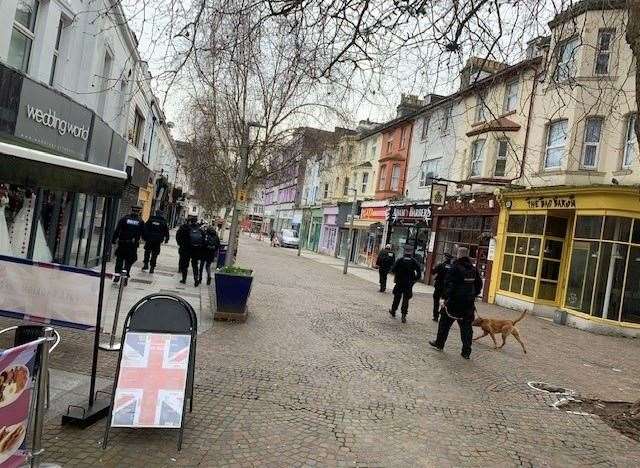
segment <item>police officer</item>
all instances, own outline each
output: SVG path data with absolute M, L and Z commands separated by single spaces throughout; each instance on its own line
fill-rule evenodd
M 440 305 L 441 299 L 444 299 L 445 285 L 446 276 L 453 266 L 451 264 L 453 256 L 449 253 L 444 253 L 445 260 L 432 269 L 431 273 L 436 276 L 434 283 L 433 302 L 433 320 L 438 321 L 440 313 Z
M 203 271 L 206 267 L 207 275 L 207 285 L 211 285 L 211 263 L 215 261 L 220 245 L 220 239 L 213 225 L 209 225 L 204 231 L 204 244 L 201 250 L 199 270 L 199 281 L 201 284 L 202 280 Z
M 387 277 L 395 262 L 396 261 L 395 254 L 391 249 L 391 245 L 387 244 L 378 254 L 376 262 L 376 266 L 379 271 L 379 281 L 380 287 L 379 292 L 386 292 Z
M 475 309 L 475 299 L 482 291 L 482 280 L 478 271 L 470 261 L 467 247 L 459 247 L 457 251 L 457 260 L 453 262 L 452 267 L 445 281 L 445 303 L 446 309 L 440 318 L 436 340 L 428 343 L 433 347 L 439 350 L 443 350 L 452 324 L 457 321 L 459 326 L 462 344 L 462 357 L 466 359 L 470 358 L 473 334 L 472 325 Z
M 189 215 L 186 222 L 178 230 L 176 234 L 176 240 L 179 247 L 179 270 L 182 275 L 180 283 L 185 284 L 188 272 L 189 264 L 191 262 L 194 278 L 194 284 L 197 288 L 200 282 L 199 265 L 200 251 L 204 244 L 204 236 L 197 221 L 197 217 L 193 215 Z
M 144 233 L 144 223 L 140 216 L 142 210 L 142 206 L 132 206 L 131 213 L 120 219 L 113 234 L 112 243 L 118 245 L 115 251 L 116 259 L 114 281 L 116 284 L 120 279 L 120 272 L 124 269 L 129 277 L 131 268 L 137 259 L 137 251 L 140 240 Z
M 391 270 L 394 275 L 395 285 L 393 291 L 394 299 L 389 314 L 395 318 L 397 309 L 402 299 L 401 311 L 402 317 L 402 323 L 406 323 L 406 316 L 408 312 L 408 305 L 412 295 L 412 290 L 414 283 L 421 277 L 421 269 L 419 264 L 413 257 L 413 250 L 411 246 L 405 244 L 404 251 L 404 256 L 396 261 Z
M 145 224 L 144 235 L 145 244 L 144 249 L 144 264 L 142 270 L 146 271 L 148 269 L 150 274 L 154 273 L 157 258 L 160 253 L 162 242 L 168 243 L 169 239 L 169 229 L 165 219 L 162 214 L 161 210 L 157 210 L 155 214 L 149 218 Z

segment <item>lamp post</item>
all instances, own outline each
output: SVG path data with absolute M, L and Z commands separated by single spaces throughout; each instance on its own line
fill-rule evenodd
M 239 210 L 241 211 L 238 205 L 238 195 L 244 188 L 246 173 L 248 164 L 250 127 L 265 128 L 265 126 L 255 122 L 244 122 L 242 141 L 240 149 L 241 162 L 236 183 L 236 190 L 234 196 L 233 214 L 230 229 L 228 246 L 225 265 L 233 265 L 235 261 L 235 257 L 238 241 Z
M 354 218 L 356 213 L 357 205 L 357 188 L 349 188 L 349 191 L 352 191 L 354 195 L 351 208 L 351 217 L 349 225 L 348 244 L 348 249 L 345 255 L 344 263 L 343 268 L 343 274 L 347 274 L 349 260 L 353 246 L 353 232 Z

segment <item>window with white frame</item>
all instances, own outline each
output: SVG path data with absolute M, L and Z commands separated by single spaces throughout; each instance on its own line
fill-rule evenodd
M 609 70 L 612 47 L 615 31 L 610 29 L 603 29 L 598 32 L 597 46 L 595 64 L 595 75 L 605 75 L 609 74 Z
M 453 104 L 448 104 L 443 110 L 441 125 L 441 131 L 442 135 L 448 134 L 450 127 L 452 118 Z
M 36 19 L 39 3 L 37 0 L 19 0 L 17 4 L 7 59 L 7 63 L 11 66 L 18 69 L 24 73 L 28 73 L 31 49 L 35 36 L 35 27 Z
M 547 138 L 545 151 L 544 164 L 544 169 L 556 169 L 561 167 L 563 163 L 565 147 L 567 136 L 568 120 L 561 120 L 549 124 L 547 130 Z
M 397 191 L 399 190 L 400 178 L 400 165 L 396 164 L 392 166 L 391 183 L 391 188 L 390 186 L 391 191 Z
M 633 113 L 628 116 L 625 134 L 625 142 L 622 166 L 626 168 L 630 167 L 633 163 L 636 156 L 636 143 L 637 141 L 635 129 L 637 114 Z
M 420 172 L 419 187 L 425 187 L 431 185 L 433 179 L 438 177 L 439 169 L 441 158 L 432 159 L 423 161 L 422 160 Z
M 64 31 L 67 26 L 67 23 L 63 17 L 61 16 L 58 27 L 55 45 L 54 44 L 54 49 L 51 69 L 49 81 L 49 85 L 53 86 L 56 75 L 57 69 L 58 69 L 59 55 L 62 38 Z
M 427 115 L 422 118 L 422 122 L 421 139 L 423 141 L 427 139 L 429 126 L 430 116 Z
M 481 92 L 476 95 L 475 118 L 475 122 L 483 122 L 486 118 L 486 91 Z
M 362 174 L 361 193 L 365 193 L 367 192 L 369 177 L 369 173 L 367 172 L 363 172 Z
M 386 186 L 386 165 L 382 165 L 380 168 L 378 187 L 379 190 L 385 190 Z
M 505 92 L 503 111 L 504 113 L 515 111 L 517 107 L 519 82 L 517 78 L 506 83 Z
M 576 37 L 565 41 L 559 45 L 557 55 L 557 62 L 554 77 L 557 82 L 562 82 L 575 77 L 576 73 L 576 61 L 577 49 L 579 45 L 579 38 Z
M 470 177 L 476 177 L 482 175 L 482 170 L 484 154 L 484 148 L 485 140 L 480 139 L 473 142 L 471 148 L 471 158 Z
M 494 177 L 501 177 L 505 176 L 509 146 L 509 141 L 506 139 L 502 139 L 498 141 L 498 143 L 495 163 L 494 170 Z
M 603 118 L 599 117 L 590 117 L 585 120 L 584 138 L 581 164 L 584 169 L 597 169 L 599 148 L 601 137 L 603 121 Z

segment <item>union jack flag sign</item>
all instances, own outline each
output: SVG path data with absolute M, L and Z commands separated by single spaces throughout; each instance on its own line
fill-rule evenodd
M 180 428 L 181 424 L 190 348 L 190 336 L 150 333 L 131 332 L 126 334 L 115 396 L 111 427 L 122 427 Z

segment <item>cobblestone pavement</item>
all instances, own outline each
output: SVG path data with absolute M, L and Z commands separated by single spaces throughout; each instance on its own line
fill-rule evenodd
M 294 250 L 274 249 L 259 241 L 243 238 L 239 263 L 256 269 L 248 322 L 244 324 L 219 322 L 199 336 L 194 413 L 187 415 L 183 450 L 177 453 L 175 431 L 113 429 L 108 449 L 101 449 L 104 421 L 84 430 L 59 426 L 59 414 L 50 414 L 45 430 L 45 460 L 71 466 L 448 466 L 638 466 L 640 445 L 609 428 L 596 417 L 566 413 L 551 407 L 557 398 L 530 388 L 526 382 L 539 380 L 573 389 L 580 394 L 615 400 L 637 398 L 640 387 L 640 341 L 593 335 L 528 316 L 519 326 L 530 353 L 523 355 L 518 344 L 511 340 L 500 353 L 489 348 L 489 340 L 477 343 L 470 362 L 459 357 L 459 336 L 455 326 L 444 354 L 428 348 L 427 340 L 434 335 L 435 325 L 430 319 L 431 295 L 415 294 L 406 326 L 387 316 L 391 295 L 377 293 L 371 283 L 297 255 Z M 78 333 L 77 340 L 69 340 L 54 364 L 82 371 L 89 349 L 89 337 Z M 516 317 L 517 313 L 480 304 L 482 315 Z M 113 359 L 101 359 L 101 376 L 113 374 Z

